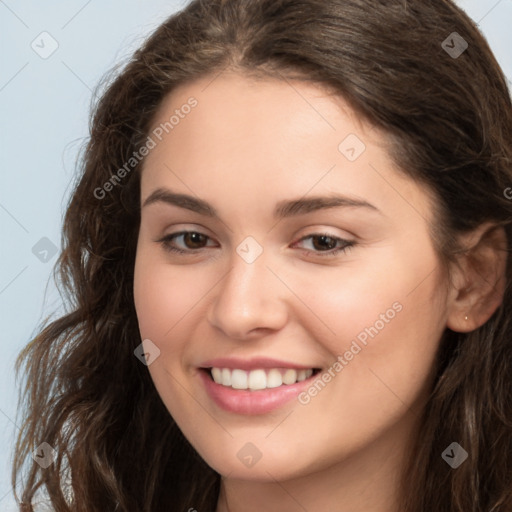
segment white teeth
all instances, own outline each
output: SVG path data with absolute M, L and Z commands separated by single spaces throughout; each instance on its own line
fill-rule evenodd
M 267 382 L 265 371 L 261 369 L 257 370 L 254 370 L 249 373 L 248 384 L 249 389 L 256 390 L 265 389 Z
M 222 378 L 221 382 L 217 382 L 225 386 L 231 386 L 231 372 L 229 369 L 225 368 L 226 369 L 222 369 Z M 213 372 L 213 367 L 212 370 Z
M 235 389 L 247 389 L 248 381 L 248 376 L 247 372 L 238 369 L 234 369 L 231 373 L 231 386 Z
M 292 369 L 280 369 L 274 368 L 269 370 L 259 369 L 253 370 L 248 372 L 240 369 L 219 368 L 213 367 L 211 370 L 212 379 L 218 384 L 240 390 L 260 390 L 274 388 L 284 385 L 291 385 L 311 377 L 313 373 L 313 369 L 302 369 L 298 370 Z
M 273 388 L 281 386 L 283 384 L 281 372 L 279 370 L 275 369 L 271 369 L 266 377 L 267 378 L 266 387 L 269 388 Z
M 288 369 L 283 376 L 283 383 L 289 385 L 294 384 L 297 380 L 297 371 L 293 369 Z
M 212 368 L 212 374 L 213 380 L 217 383 L 222 383 L 222 370 L 219 368 Z

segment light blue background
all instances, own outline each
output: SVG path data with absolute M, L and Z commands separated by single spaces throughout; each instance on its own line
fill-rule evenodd
M 0 447 L 0 511 L 16 511 L 10 489 L 10 468 L 14 436 L 18 430 L 16 413 L 17 395 L 13 366 L 17 354 L 28 341 L 42 319 L 59 307 L 59 297 L 52 284 L 47 285 L 56 255 L 44 264 L 32 252 L 32 247 L 45 236 L 59 247 L 61 223 L 78 152 L 87 135 L 89 108 L 93 90 L 103 75 L 117 63 L 127 58 L 149 33 L 165 18 L 184 5 L 186 1 L 152 0 L 113 0 L 107 3 L 96 0 L 63 0 L 51 2 L 0 0 L 0 119 L 1 163 L 0 202 L 1 250 L 0 287 L 1 341 L 4 355 L 0 363 Z M 510 81 L 512 77 L 512 0 L 458 0 L 460 4 L 479 25 L 488 40 Z M 31 43 L 42 31 L 47 31 L 58 43 L 58 48 L 48 59 L 42 59 L 31 47 Z

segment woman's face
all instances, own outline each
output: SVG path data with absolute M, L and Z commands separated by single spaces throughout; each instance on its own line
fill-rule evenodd
M 196 450 L 218 473 L 240 479 L 279 480 L 302 476 L 367 453 L 375 460 L 398 456 L 406 438 L 413 433 L 430 383 L 430 373 L 438 344 L 446 324 L 448 295 L 428 230 L 433 208 L 425 188 L 399 174 L 388 155 L 383 134 L 360 121 L 344 101 L 307 82 L 270 80 L 259 81 L 225 73 L 181 86 L 165 99 L 155 120 L 141 180 L 141 224 L 136 257 L 134 291 L 141 336 L 150 359 L 148 369 L 165 406 Z

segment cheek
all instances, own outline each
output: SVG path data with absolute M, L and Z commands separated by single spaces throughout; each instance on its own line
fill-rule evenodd
M 134 280 L 134 298 L 141 339 L 150 339 L 160 350 L 159 356 L 148 367 L 152 380 L 160 396 L 174 419 L 187 436 L 192 435 L 197 425 L 194 419 L 202 410 L 195 410 L 196 404 L 190 397 L 187 369 L 184 363 L 189 345 L 190 334 L 194 327 L 193 322 L 194 307 L 198 307 L 209 288 L 203 280 L 197 279 L 197 270 L 194 279 L 184 267 L 172 267 L 163 262 L 161 255 L 150 252 L 143 245 L 137 253 Z
M 394 351 L 403 349 L 407 352 L 412 345 L 425 346 L 419 340 L 437 338 L 443 313 L 443 295 L 436 285 L 437 273 L 429 275 L 436 265 L 433 255 L 426 254 L 430 257 L 415 260 L 413 255 L 383 250 L 373 261 L 351 259 L 337 268 L 331 267 L 304 270 L 300 267 L 289 269 L 282 268 L 280 273 L 299 298 L 291 308 L 293 319 L 313 335 L 312 342 L 322 344 L 332 356 L 336 356 L 348 350 L 355 339 L 364 347 L 373 346 L 379 357 L 385 353 L 389 355 Z
M 168 409 L 173 411 L 173 418 L 177 419 L 174 413 L 182 411 L 185 405 L 180 402 L 177 384 L 185 382 L 182 363 L 188 337 L 179 334 L 187 315 L 196 301 L 197 288 L 186 286 L 187 281 L 180 272 L 173 271 L 171 276 L 170 266 L 164 264 L 153 254 L 142 247 L 137 254 L 135 266 L 134 285 L 134 299 L 140 334 L 142 340 L 149 339 L 159 350 L 159 357 L 147 367 L 156 388 Z
M 406 242 L 400 250 L 383 248 L 372 261 L 350 260 L 342 267 L 307 276 L 299 271 L 293 276 L 290 271 L 287 278 L 296 285 L 294 289 L 307 299 L 307 307 L 316 315 L 304 314 L 301 323 L 313 332 L 317 335 L 317 339 L 331 355 L 333 364 L 341 356 L 343 360 L 333 370 L 333 374 L 345 376 L 331 379 L 337 383 L 332 387 L 339 390 L 341 403 L 350 402 L 351 408 L 367 415 L 369 404 L 383 405 L 387 402 L 412 403 L 428 383 L 438 345 L 446 324 L 446 294 L 442 289 L 436 256 L 426 238 L 420 239 Z
M 443 331 L 442 295 L 438 294 L 434 275 L 430 277 L 412 292 L 419 280 L 413 270 L 406 272 L 402 270 L 385 284 L 372 285 L 369 279 L 362 280 L 343 291 L 331 289 L 330 294 L 324 295 L 325 302 L 337 296 L 336 305 L 326 318 L 336 335 L 322 338 L 324 345 L 332 355 L 333 363 L 321 377 L 301 397 L 305 424 L 311 421 L 323 441 L 308 447 L 304 457 L 314 458 L 328 446 L 326 457 L 364 446 L 370 441 L 403 424 L 406 418 L 415 418 L 409 412 L 419 412 L 431 384 L 430 378 L 439 340 Z M 323 418 L 318 422 L 313 422 L 312 418 Z M 319 304 L 311 304 L 312 309 Z
M 137 273 L 136 270 L 134 291 L 135 305 L 141 333 L 142 337 L 158 340 L 162 339 L 167 331 L 172 329 L 179 305 L 178 298 L 178 287 L 175 282 L 172 287 L 166 285 L 165 281 L 159 277 L 159 272 L 155 270 L 152 271 L 147 268 Z
M 400 418 L 406 408 L 423 399 L 426 390 L 430 383 L 430 376 L 439 342 L 445 327 L 445 314 L 443 306 L 447 298 L 439 285 L 439 274 L 431 270 L 436 268 L 434 254 L 425 251 L 422 259 L 408 259 L 395 256 L 379 260 L 387 263 L 371 271 L 369 266 L 364 273 L 355 271 L 352 276 L 336 281 L 344 284 L 336 287 L 326 281 L 323 296 L 325 317 L 335 334 L 324 338 L 323 342 L 333 356 L 333 363 L 326 385 L 331 391 L 314 392 L 317 410 L 332 410 L 333 425 L 349 434 L 355 422 L 363 421 L 375 431 Z M 338 403 L 344 405 L 337 409 L 330 408 L 328 403 Z M 318 300 L 312 307 L 321 308 L 322 300 Z M 338 434 L 332 432 L 334 440 Z
M 134 287 L 134 298 L 141 336 L 160 341 L 173 339 L 177 341 L 173 333 L 179 330 L 182 320 L 192 313 L 194 309 L 200 307 L 201 302 L 207 295 L 208 291 L 211 286 L 207 277 L 202 274 L 197 268 L 192 269 L 193 266 L 171 266 L 162 261 L 162 256 L 142 249 L 137 254 L 135 266 Z M 165 348 L 173 351 L 177 348 L 174 343 Z

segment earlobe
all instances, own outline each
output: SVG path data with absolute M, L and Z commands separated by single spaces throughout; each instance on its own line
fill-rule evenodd
M 504 228 L 490 223 L 485 223 L 460 240 L 461 244 L 465 249 L 458 258 L 457 265 L 453 270 L 454 277 L 448 306 L 449 310 L 447 321 L 447 327 L 454 331 L 461 332 L 470 332 L 482 326 L 494 313 L 502 303 L 506 281 L 507 245 L 507 238 Z

